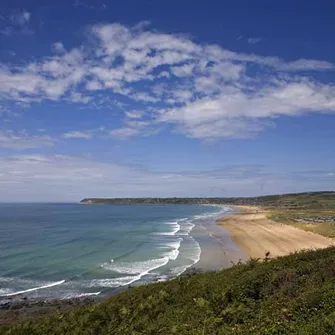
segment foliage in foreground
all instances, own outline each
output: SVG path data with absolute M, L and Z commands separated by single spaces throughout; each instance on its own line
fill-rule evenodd
M 73 311 L 49 316 L 0 329 L 0 334 L 134 334 L 251 334 L 310 334 L 324 335 L 335 334 L 335 247 L 322 250 L 308 251 L 278 258 L 268 262 L 259 262 L 251 259 L 248 264 L 240 265 L 215 273 L 205 273 L 181 277 L 171 281 L 134 288 L 115 296 L 100 304 L 73 310 Z

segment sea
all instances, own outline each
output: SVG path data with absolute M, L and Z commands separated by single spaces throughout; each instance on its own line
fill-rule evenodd
M 0 301 L 25 297 L 29 299 L 63 299 L 92 296 L 105 297 L 123 288 L 171 279 L 182 274 L 188 269 L 194 267 L 205 270 L 214 270 L 229 266 L 244 256 L 223 228 L 215 224 L 218 218 L 231 212 L 232 208 L 220 206 L 188 205 L 105 205 L 57 204 L 35 204 L 0 204 Z

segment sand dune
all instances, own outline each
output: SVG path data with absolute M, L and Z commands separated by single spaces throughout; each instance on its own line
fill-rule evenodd
M 263 258 L 267 252 L 270 252 L 270 257 L 285 255 L 298 250 L 307 249 L 324 248 L 335 244 L 335 240 L 311 232 L 307 232 L 291 226 L 272 221 L 266 217 L 266 213 L 260 209 L 255 207 L 251 207 L 243 206 L 244 212 L 226 217 L 218 221 L 230 234 L 235 243 L 245 251 L 250 257 Z

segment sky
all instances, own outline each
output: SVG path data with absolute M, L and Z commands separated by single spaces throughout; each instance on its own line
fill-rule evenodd
M 52 201 L 59 202 L 78 201 L 86 197 L 249 196 L 335 189 L 335 50 L 334 45 L 335 1 L 263 0 L 209 1 L 87 0 L 2 0 L 0 4 L 0 201 Z

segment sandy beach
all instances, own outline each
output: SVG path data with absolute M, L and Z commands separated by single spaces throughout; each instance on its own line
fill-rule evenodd
M 217 221 L 221 225 L 230 233 L 232 239 L 241 249 L 247 253 L 249 257 L 259 258 L 263 258 L 268 251 L 271 257 L 286 255 L 292 252 L 304 249 L 308 249 L 325 248 L 335 244 L 335 240 L 310 232 L 305 231 L 288 225 L 272 221 L 266 217 L 266 212 L 260 208 L 248 206 L 237 206 L 242 212 L 227 216 Z

